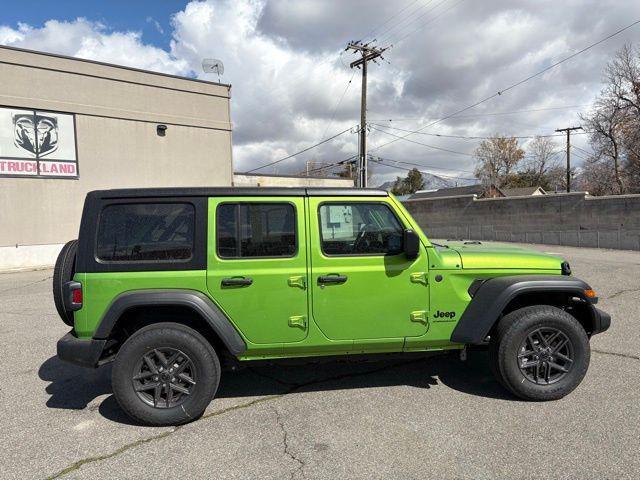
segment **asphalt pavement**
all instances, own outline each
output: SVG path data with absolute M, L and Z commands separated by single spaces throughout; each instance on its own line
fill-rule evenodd
M 282 366 L 254 366 L 224 374 L 219 392 L 202 419 L 178 428 L 148 428 L 132 424 L 120 410 L 111 392 L 109 366 L 91 371 L 63 363 L 55 357 L 55 343 L 68 329 L 56 315 L 51 294 L 51 270 L 0 274 L 0 372 L 0 437 L 2 441 L 0 479 L 88 478 L 205 478 L 240 479 L 365 478 L 369 479 L 530 478 L 543 479 L 640 478 L 640 253 L 634 252 L 533 245 L 534 249 L 563 254 L 572 266 L 575 275 L 588 281 L 600 295 L 600 307 L 612 315 L 612 329 L 593 338 L 591 366 L 583 383 L 571 395 L 559 401 L 543 403 L 522 402 L 505 392 L 491 376 L 485 352 L 472 351 L 465 363 L 454 356 L 392 358 L 374 362 L 331 362 Z

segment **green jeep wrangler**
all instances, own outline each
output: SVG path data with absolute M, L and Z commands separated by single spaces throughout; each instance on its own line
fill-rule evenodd
M 216 394 L 221 374 L 220 359 L 247 362 L 254 360 L 401 352 L 464 350 L 467 345 L 488 345 L 492 369 L 502 386 L 526 400 L 554 400 L 569 394 L 582 380 L 590 363 L 589 337 L 610 327 L 610 316 L 594 307 L 598 297 L 587 283 L 571 276 L 569 265 L 562 258 L 507 246 L 484 246 L 479 242 L 431 243 L 401 203 L 386 191 L 353 189 L 283 188 L 173 188 L 93 191 L 86 197 L 78 240 L 67 243 L 58 257 L 53 282 L 55 305 L 63 320 L 73 329 L 56 344 L 59 359 L 92 368 L 114 360 L 112 379 L 113 393 L 124 411 L 136 421 L 150 425 L 177 425 L 199 417 Z

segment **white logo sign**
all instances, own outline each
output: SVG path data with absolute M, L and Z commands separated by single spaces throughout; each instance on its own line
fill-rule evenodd
M 13 176 L 78 178 L 74 116 L 70 114 L 40 111 L 6 108 L 0 108 L 0 176 Z

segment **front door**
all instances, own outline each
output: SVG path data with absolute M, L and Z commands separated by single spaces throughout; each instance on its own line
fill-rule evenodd
M 274 344 L 300 341 L 307 336 L 307 266 L 304 198 L 252 197 L 227 197 L 209 200 L 209 244 L 207 282 L 208 289 L 214 299 L 248 340 L 256 344 Z
M 427 281 L 428 259 L 423 245 L 416 260 L 408 260 L 403 252 L 403 231 L 409 227 L 395 212 L 388 200 L 379 197 L 346 199 L 310 197 L 309 201 L 310 231 L 312 246 L 311 266 L 312 310 L 314 321 L 329 339 L 399 339 L 389 345 L 401 344 L 404 337 L 424 335 L 428 328 L 428 290 Z

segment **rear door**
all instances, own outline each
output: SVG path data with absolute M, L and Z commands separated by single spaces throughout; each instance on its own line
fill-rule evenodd
M 423 245 L 416 260 L 408 260 L 403 252 L 403 230 L 408 227 L 385 198 L 375 197 L 331 198 L 309 197 L 309 228 L 312 245 L 312 272 L 311 279 L 313 320 L 329 339 L 378 339 L 372 342 L 395 348 L 403 346 L 404 337 L 421 336 L 428 330 L 427 315 L 429 300 L 427 281 L 428 259 Z
M 307 265 L 304 199 L 300 197 L 226 197 L 209 199 L 209 228 L 207 286 L 213 298 L 250 342 L 257 344 L 287 343 L 303 340 L 307 334 Z

